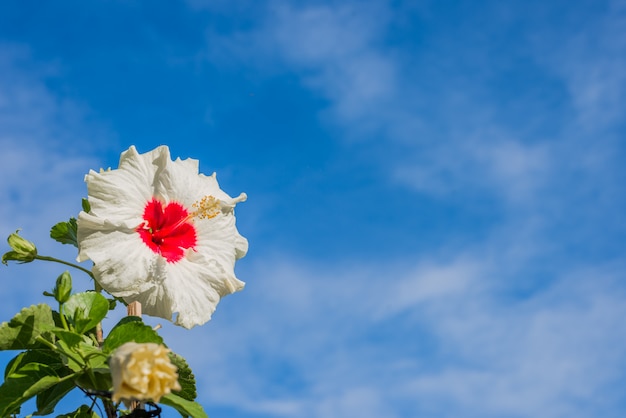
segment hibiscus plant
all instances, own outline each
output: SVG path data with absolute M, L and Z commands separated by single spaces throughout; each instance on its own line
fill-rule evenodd
M 170 160 L 168 147 L 162 146 L 142 155 L 132 147 L 121 155 L 119 169 L 88 173 L 86 177 L 88 196 L 78 217 L 54 225 L 49 235 L 57 242 L 77 246 L 79 261 L 92 260 L 91 269 L 63 260 L 38 254 L 36 246 L 16 232 L 7 238 L 11 250 L 2 255 L 2 263 L 44 261 L 60 263 L 76 269 L 94 281 L 94 291 L 73 293 L 72 278 L 68 270 L 61 274 L 49 291 L 43 292 L 54 302 L 25 307 L 9 321 L 0 324 L 0 350 L 18 350 L 18 354 L 7 364 L 0 392 L 0 417 L 17 417 L 26 401 L 35 398 L 35 416 L 50 415 L 61 400 L 72 391 L 79 390 L 85 394 L 85 404 L 70 412 L 56 417 L 81 418 L 131 416 L 159 416 L 162 404 L 174 408 L 184 417 L 208 417 L 198 402 L 194 374 L 185 360 L 168 349 L 160 335 L 131 310 L 104 336 L 101 322 L 118 305 L 138 306 L 146 314 L 162 317 L 186 328 L 202 324 L 209 320 L 221 297 L 243 288 L 244 283 L 234 277 L 234 262 L 247 253 L 247 242 L 235 228 L 234 205 L 246 199 L 245 193 L 233 199 L 219 188 L 215 176 L 199 174 L 197 160 Z

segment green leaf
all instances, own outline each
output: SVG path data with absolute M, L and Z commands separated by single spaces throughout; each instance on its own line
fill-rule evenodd
M 65 343 L 70 350 L 73 347 L 77 346 L 80 342 L 84 342 L 85 336 L 72 331 L 68 331 L 60 328 L 56 328 L 51 331 L 57 338 Z
M 31 350 L 21 353 L 8 363 L 4 377 L 6 377 L 19 373 L 21 369 L 30 363 L 38 363 L 48 365 L 60 378 L 74 373 L 64 365 L 59 354 L 48 349 L 44 350 Z M 37 396 L 37 410 L 33 415 L 46 415 L 52 413 L 56 404 L 75 386 L 74 379 L 67 379 L 41 392 Z
M 52 367 L 45 364 L 29 362 L 18 369 L 11 372 L 6 378 L 4 383 L 0 388 L 0 416 L 4 417 L 14 412 L 27 400 L 36 395 L 61 382 L 61 380 Z
M 92 376 L 85 374 L 82 375 L 76 379 L 76 383 L 84 389 L 90 389 L 98 391 L 109 391 L 112 387 L 112 378 L 109 370 L 102 369 L 97 371 L 93 371 Z
M 50 235 L 51 238 L 63 244 L 70 244 L 78 247 L 77 236 L 77 223 L 76 219 L 72 217 L 68 222 L 60 222 L 55 225 L 51 228 Z
M 191 417 L 194 418 L 208 418 L 208 416 L 202 407 L 199 403 L 187 400 L 175 394 L 171 393 L 162 397 L 160 402 L 171 407 L 175 409 L 185 418 Z
M 72 295 L 63 306 L 63 311 L 67 317 L 71 320 L 77 333 L 84 333 L 93 328 L 106 317 L 109 309 L 109 304 L 106 298 L 97 292 L 84 292 Z
M 48 415 L 54 412 L 54 409 L 60 400 L 64 398 L 67 394 L 73 390 L 76 386 L 73 380 L 66 380 L 55 385 L 43 391 L 37 395 L 36 401 L 37 411 L 32 415 L 41 416 Z
M 184 399 L 191 401 L 194 401 L 197 397 L 195 376 L 185 359 L 181 356 L 170 351 L 169 356 L 171 361 L 178 369 L 178 374 L 179 376 L 178 381 L 181 386 L 182 390 L 175 393 Z
M 108 369 L 108 355 L 104 353 L 101 349 L 90 344 L 80 343 L 78 349 L 82 357 L 86 360 L 88 368 L 93 370 L 100 369 Z
M 68 414 L 60 415 L 55 418 L 99 418 L 99 416 L 93 411 L 92 411 L 90 407 L 86 405 L 83 405 L 80 407 L 75 411 Z
M 36 338 L 46 332 L 54 328 L 54 323 L 51 308 L 45 304 L 41 304 L 22 309 L 14 318 L 7 322 L 0 324 L 0 350 L 19 350 L 37 347 Z
M 163 344 L 163 340 L 161 336 L 150 327 L 146 325 L 137 317 L 125 317 L 112 329 L 103 344 L 102 349 L 104 353 L 109 354 L 124 343 L 133 341 L 137 343 L 152 343 Z
M 20 353 L 7 364 L 4 375 L 5 379 L 29 363 L 39 363 L 48 365 L 59 375 L 65 375 L 71 372 L 65 367 L 59 354 L 47 348 L 45 349 L 28 350 Z
M 62 358 L 65 366 L 75 372 L 82 372 L 86 365 L 86 361 L 76 353 L 75 347 L 70 346 L 63 340 L 59 339 L 55 344 L 62 353 Z
M 82 207 L 83 211 L 89 213 L 91 209 L 90 204 L 88 200 L 89 199 L 83 198 L 82 201 Z
M 56 343 L 59 350 L 62 354 L 62 358 L 65 365 L 75 372 L 81 372 L 87 369 L 95 370 L 98 369 L 108 369 L 107 362 L 107 355 L 94 345 L 94 341 L 83 335 L 82 340 L 76 344 L 76 340 L 70 333 L 63 337 L 73 345 L 68 344 L 64 339 L 60 338 Z

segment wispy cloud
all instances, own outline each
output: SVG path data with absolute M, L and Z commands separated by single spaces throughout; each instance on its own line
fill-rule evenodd
M 617 388 L 624 379 L 625 348 L 622 266 L 612 255 L 598 256 L 593 249 L 610 247 L 610 233 L 622 229 L 624 195 L 614 173 L 621 173 L 618 139 L 624 93 L 622 8 L 594 14 L 583 27 L 575 26 L 588 16 L 580 11 L 556 33 L 541 4 L 520 15 L 494 7 L 480 16 L 469 16 L 459 31 L 452 21 L 449 34 L 419 33 L 424 46 L 414 58 L 409 50 L 397 51 L 383 42 L 397 11 L 379 5 L 368 8 L 343 3 L 339 8 L 328 5 L 278 6 L 264 12 L 264 21 L 249 31 L 237 32 L 225 47 L 240 56 L 248 56 L 261 71 L 295 73 L 303 85 L 329 102 L 324 116 L 341 128 L 339 137 L 368 138 L 358 146 L 375 148 L 370 164 L 384 164 L 390 180 L 415 192 L 412 197 L 427 195 L 461 208 L 467 201 L 482 202 L 493 219 L 483 237 L 466 248 L 432 248 L 401 262 L 332 265 L 274 257 L 252 267 L 251 277 L 263 277 L 263 285 L 251 283 L 246 291 L 255 297 L 250 313 L 242 312 L 230 329 L 216 324 L 217 340 L 229 341 L 205 366 L 220 373 L 221 364 L 235 364 L 248 379 L 238 381 L 224 372 L 207 393 L 209 400 L 259 413 L 276 401 L 275 416 L 310 416 L 557 417 L 618 416 L 624 396 Z M 425 20 L 437 18 L 436 12 L 419 10 Z
M 85 109 L 78 104 L 62 100 L 45 86 L 44 80 L 56 71 L 54 66 L 34 63 L 27 48 L 18 45 L 0 44 L 0 71 L 3 75 L 0 85 L 0 193 L 4 202 L 0 207 L 0 239 L 4 239 L 18 228 L 22 228 L 21 234 L 38 245 L 40 253 L 63 255 L 71 260 L 75 255 L 75 250 L 53 243 L 48 236 L 49 228 L 56 223 L 77 215 L 80 210 L 80 201 L 86 194 L 83 178 L 88 169 L 97 166 L 97 160 L 90 152 L 90 143 L 82 139 L 104 135 L 103 127 L 85 122 Z M 51 288 L 57 275 L 65 269 L 61 267 L 36 265 L 0 267 L 5 289 L 2 293 L 2 313 L 5 318 L 10 317 L 25 303 L 29 304 L 41 301 L 40 293 L 33 295 L 32 288 Z M 26 286 L 23 280 L 10 280 L 9 277 L 26 277 L 34 282 Z
M 579 129 L 583 129 L 589 133 L 601 133 L 625 118 L 624 103 L 626 99 L 626 59 L 624 55 L 626 48 L 626 9 L 621 1 L 610 2 L 605 14 L 587 17 L 584 26 L 580 26 L 568 33 L 558 33 L 556 28 L 551 31 L 551 43 L 537 37 L 535 48 L 538 60 L 546 65 L 549 70 L 561 77 L 569 92 L 573 106 L 577 113 L 577 119 L 573 122 Z
M 356 124 L 367 123 L 367 119 L 371 119 L 373 109 L 381 110 L 392 101 L 397 93 L 397 80 L 395 64 L 389 51 L 385 51 L 380 45 L 380 37 L 384 32 L 388 11 L 381 7 L 373 7 L 371 3 L 365 6 L 348 3 L 341 7 L 315 6 L 299 9 L 284 5 L 280 5 L 273 9 L 266 28 L 267 34 L 289 64 L 300 68 L 304 75 L 305 85 L 318 90 L 331 101 L 333 111 L 341 121 Z
M 489 219 L 471 241 L 454 239 L 466 231 L 448 231 L 452 241 L 414 252 L 409 247 L 396 260 L 366 260 L 354 252 L 340 264 L 279 248 L 269 252 L 252 243 L 257 252 L 238 266 L 238 274 L 249 281 L 244 291 L 224 299 L 211 323 L 189 332 L 164 323 L 163 335 L 173 349 L 187 357 L 199 380 L 200 398 L 209 411 L 219 406 L 244 416 L 309 417 L 557 417 L 620 416 L 626 358 L 625 317 L 622 252 L 624 227 L 623 148 L 619 145 L 624 102 L 623 11 L 618 4 L 598 20 L 596 15 L 573 36 L 569 25 L 561 35 L 550 31 L 550 19 L 515 20 L 520 13 L 488 10 L 480 17 L 468 16 L 460 31 L 452 20 L 442 33 L 419 32 L 421 47 L 387 43 L 392 26 L 402 20 L 398 10 L 379 2 L 330 4 L 309 2 L 298 5 L 278 3 L 255 7 L 258 16 L 226 34 L 208 37 L 209 57 L 218 61 L 230 54 L 245 71 L 265 78 L 286 74 L 326 103 L 321 115 L 327 129 L 368 162 L 357 165 L 389 176 L 380 194 L 406 192 L 406 201 L 435 201 L 462 211 L 475 202 Z M 65 143 L 77 144 L 98 130 L 84 121 L 84 106 L 64 100 L 45 85 L 41 72 L 59 70 L 32 64 L 26 49 L 0 48 L 0 120 L 1 126 L 0 191 L 9 203 L 0 207 L 0 232 L 7 234 L 22 226 L 45 232 L 51 224 L 75 212 L 84 192 L 83 173 L 102 164 L 84 150 L 68 153 Z M 31 291 L 13 283 L 3 295 L 4 317 L 10 316 Z M 524 28 L 510 45 L 492 44 L 505 28 Z M 391 218 L 405 207 L 382 207 L 380 218 L 392 219 L 382 227 L 404 229 Z M 428 5 L 416 11 L 427 24 L 439 16 Z M 208 7 L 227 14 L 232 3 L 210 3 Z M 49 276 L 50 272 L 28 270 L 34 277 Z M 27 234 L 44 243 L 44 233 Z M 207 3 L 193 0 L 193 5 L 202 10 Z M 508 78 L 520 77 L 519 86 Z M 432 221 L 447 222 L 443 215 Z
M 456 347 L 458 365 L 445 365 L 437 372 L 415 377 L 408 387 L 426 403 L 433 398 L 442 401 L 451 400 L 470 416 L 572 416 L 588 416 L 590 411 L 601 411 L 617 416 L 607 402 L 616 406 L 620 401 L 622 394 L 609 388 L 624 377 L 615 367 L 626 360 L 623 336 L 624 327 L 618 319 L 623 313 L 623 291 L 616 281 L 616 271 L 601 272 L 594 268 L 589 272 L 566 274 L 553 287 L 523 302 L 504 303 L 498 298 L 481 299 L 479 305 L 471 304 L 467 307 L 446 308 L 438 313 L 438 331 L 444 338 L 448 347 Z M 589 284 L 587 275 L 594 275 L 595 285 Z
M 544 188 L 549 180 L 556 163 L 553 147 L 546 145 L 525 144 L 521 141 L 513 139 L 504 134 L 496 135 L 487 129 L 472 134 L 468 132 L 462 137 L 454 138 L 444 145 L 422 148 L 414 154 L 412 161 L 403 161 L 395 168 L 393 175 L 395 179 L 419 192 L 447 198 L 455 195 L 459 197 L 481 193 L 494 194 L 510 204 L 523 206 L 534 201 L 537 192 Z
M 255 66 L 271 74 L 296 71 L 304 85 L 328 101 L 329 107 L 324 115 L 335 123 L 350 125 L 349 133 L 354 133 L 353 138 L 385 127 L 386 115 L 391 118 L 390 107 L 396 108 L 395 100 L 401 91 L 393 52 L 383 47 L 381 39 L 385 34 L 389 11 L 384 5 L 373 2 L 356 4 L 349 2 L 335 8 L 325 4 L 294 6 L 287 3 L 274 3 L 259 12 L 264 19 L 250 30 L 232 32 L 226 36 L 213 33 L 207 38 L 211 59 L 223 61 L 225 57 L 236 57 L 237 63 L 253 61 Z
M 562 269 L 550 284 L 522 297 L 512 295 L 507 281 L 519 280 L 527 271 L 507 267 L 511 260 L 494 258 L 481 250 L 456 259 L 424 260 L 412 266 L 368 265 L 335 267 L 274 258 L 256 264 L 248 274 L 261 279 L 221 310 L 230 323 L 215 321 L 207 331 L 184 335 L 173 329 L 176 343 L 184 345 L 191 362 L 211 371 L 210 376 L 199 376 L 207 405 L 227 405 L 235 410 L 274 416 L 309 417 L 324 415 L 339 417 L 358 413 L 365 417 L 384 416 L 480 416 L 586 417 L 589 411 L 604 410 L 609 417 L 618 417 L 610 409 L 623 401 L 623 393 L 610 387 L 624 377 L 618 366 L 626 361 L 623 317 L 626 311 L 623 305 L 624 289 L 619 285 L 621 266 L 613 265 L 576 270 Z
M 595 168 L 613 164 L 615 136 L 605 130 L 620 120 L 624 92 L 623 59 L 624 40 L 623 9 L 616 4 L 605 14 L 594 14 L 582 29 L 573 21 L 556 29 L 542 7 L 536 5 L 536 16 L 530 11 L 522 15 L 518 24 L 525 25 L 527 32 L 517 33 L 505 51 L 492 52 L 510 14 L 495 7 L 489 10 L 493 18 L 487 24 L 471 14 L 455 32 L 437 37 L 426 30 L 415 32 L 425 46 L 413 55 L 410 50 L 391 47 L 386 41 L 392 27 L 403 20 L 397 13 L 410 12 L 428 22 L 436 17 L 430 6 L 417 10 L 396 9 L 376 1 L 364 5 L 347 2 L 339 6 L 318 3 L 299 6 L 275 4 L 259 12 L 263 20 L 250 29 L 210 38 L 210 47 L 238 57 L 238 64 L 246 63 L 268 74 L 284 73 L 297 74 L 303 85 L 328 101 L 328 106 L 321 116 L 341 128 L 341 138 L 368 138 L 377 145 L 379 161 L 370 161 L 374 165 L 395 161 L 389 177 L 420 193 L 448 197 L 478 193 L 512 205 L 526 205 L 562 189 L 561 179 L 583 172 L 585 177 L 601 175 Z M 514 81 L 506 83 L 505 77 L 518 64 L 531 73 L 519 88 Z M 566 89 L 570 92 L 559 105 L 549 105 Z

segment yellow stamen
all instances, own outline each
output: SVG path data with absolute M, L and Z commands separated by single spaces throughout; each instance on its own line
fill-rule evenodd
M 198 217 L 200 219 L 209 219 L 213 218 L 218 215 L 221 211 L 221 205 L 219 200 L 214 197 L 209 195 L 204 197 L 198 201 L 193 203 L 192 206 L 194 210 L 190 215 L 194 217 Z

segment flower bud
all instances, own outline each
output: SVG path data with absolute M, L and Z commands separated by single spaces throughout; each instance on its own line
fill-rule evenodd
M 161 397 L 168 394 L 173 390 L 181 390 L 178 378 L 177 367 L 172 364 L 168 355 L 170 351 L 165 346 L 153 343 L 142 343 L 128 342 L 117 348 L 111 355 L 109 362 L 113 384 L 113 390 L 112 401 L 117 402 L 123 401 L 127 403 L 133 400 L 159 402 Z
M 69 272 L 66 271 L 58 277 L 56 281 L 56 285 L 53 291 L 54 296 L 56 300 L 60 303 L 65 303 L 69 298 L 71 293 L 72 287 L 72 280 Z
M 19 230 L 9 236 L 7 241 L 13 250 L 6 253 L 2 256 L 2 263 L 6 265 L 9 260 L 25 263 L 33 261 L 37 255 L 37 250 L 35 244 L 23 238 L 18 234 Z

